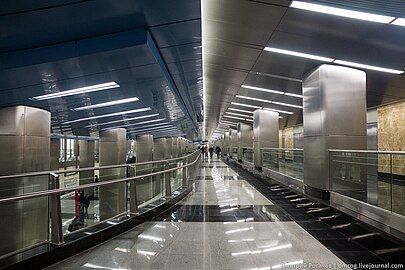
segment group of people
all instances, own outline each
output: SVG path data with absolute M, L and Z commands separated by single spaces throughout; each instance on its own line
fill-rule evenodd
M 203 157 L 204 158 L 208 158 L 208 152 L 209 154 L 210 159 L 212 159 L 215 151 L 215 153 L 218 159 L 221 155 L 221 148 L 218 146 L 214 146 L 203 145 L 201 148 L 201 153 Z

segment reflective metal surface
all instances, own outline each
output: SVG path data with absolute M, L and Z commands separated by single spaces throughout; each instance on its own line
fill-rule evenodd
M 263 110 L 255 110 L 253 116 L 253 136 L 254 166 L 258 168 L 263 167 L 261 148 L 277 148 L 279 145 L 279 137 L 278 133 L 279 127 L 279 114 L 275 112 Z
M 238 150 L 238 160 L 242 160 L 243 158 L 243 148 L 252 148 L 253 146 L 253 131 L 252 126 L 247 124 L 241 123 L 239 122 L 237 126 L 237 130 Z
M 329 182 L 328 149 L 337 149 L 341 148 L 358 149 L 366 149 L 366 81 L 365 72 L 346 67 L 327 65 L 322 65 L 307 75 L 303 82 L 304 151 L 304 181 L 305 185 L 322 190 L 329 190 Z M 350 99 L 346 98 L 350 95 Z
M 100 133 L 100 166 L 124 164 L 126 155 L 126 129 L 121 128 L 104 131 Z M 125 196 L 125 182 L 107 186 L 101 186 L 99 189 L 100 207 L 99 205 L 100 213 L 100 220 L 104 220 L 125 212 L 126 207 Z M 99 175 L 100 181 L 106 181 L 110 179 L 121 178 L 125 177 L 126 173 L 126 168 L 115 168 L 113 169 L 101 170 Z
M 49 170 L 50 166 L 50 113 L 44 110 L 35 108 L 30 108 L 23 106 L 19 106 L 0 109 L 0 146 L 2 150 L 0 156 L 0 175 L 8 175 L 31 172 Z M 2 254 L 40 243 L 46 240 L 49 232 L 48 219 L 48 202 L 47 198 L 35 198 L 37 199 L 26 200 L 0 205 L 0 229 L 2 232 L 2 241 L 0 241 L 0 254 Z M 0 197 L 7 197 L 31 191 L 42 191 L 48 189 L 48 176 L 38 176 L 6 179 L 0 182 Z

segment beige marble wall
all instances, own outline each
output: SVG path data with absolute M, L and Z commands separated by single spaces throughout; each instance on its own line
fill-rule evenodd
M 282 141 L 282 130 L 279 130 L 279 148 L 283 148 Z
M 294 148 L 294 128 L 292 127 L 290 128 L 285 129 L 285 148 Z M 286 152 L 286 159 L 288 159 L 292 160 L 293 158 L 293 152 Z
M 381 107 L 377 109 L 378 117 L 378 151 L 405 151 L 405 102 L 401 102 Z M 393 170 L 393 174 L 398 174 L 405 175 L 405 157 L 402 155 L 394 155 L 392 160 Z M 379 155 L 379 172 L 383 172 L 390 173 L 390 155 Z

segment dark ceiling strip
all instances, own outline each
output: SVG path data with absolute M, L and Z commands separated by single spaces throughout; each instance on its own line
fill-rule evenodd
M 187 107 L 187 105 L 182 97 L 182 96 L 175 83 L 173 78 L 170 73 L 167 66 L 156 45 L 149 31 L 147 31 L 147 44 L 158 63 L 161 68 L 162 71 L 169 84 L 172 89 L 173 93 L 177 98 L 179 102 L 179 103 L 183 110 L 190 119 L 194 127 L 194 130 L 197 135 L 198 133 L 198 128 L 195 123 L 194 119 L 192 115 Z
M 69 6 L 91 1 L 92 0 L 82 0 L 78 1 L 56 5 L 48 6 L 40 8 L 31 9 L 19 11 L 6 13 L 0 13 L 0 17 L 14 15 L 19 15 L 21 14 L 33 12 L 46 10 L 56 8 Z
M 153 28 L 158 27 L 171 25 L 176 24 L 195 21 L 199 21 L 202 19 L 199 17 L 191 19 L 176 21 L 167 23 L 152 25 L 148 26 L 148 28 Z

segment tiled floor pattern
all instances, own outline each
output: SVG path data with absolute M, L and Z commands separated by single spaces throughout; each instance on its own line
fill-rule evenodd
M 199 175 L 190 196 L 162 215 L 142 225 L 107 242 L 51 267 L 48 269 L 228 269 L 308 269 L 309 262 L 317 269 L 351 269 L 342 267 L 344 263 L 331 250 L 347 261 L 351 257 L 368 256 L 375 261 L 380 259 L 367 251 L 362 245 L 347 240 L 347 236 L 337 228 L 345 229 L 345 217 L 322 205 L 314 203 L 288 190 L 276 185 L 270 187 L 242 171 L 232 169 L 221 161 L 216 159 L 202 162 Z M 337 217 L 332 224 L 337 227 L 331 230 L 330 217 Z M 349 253 L 342 257 L 342 252 Z

